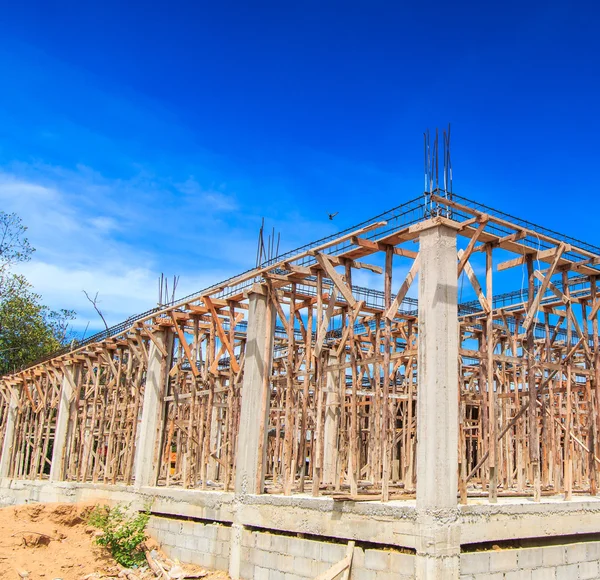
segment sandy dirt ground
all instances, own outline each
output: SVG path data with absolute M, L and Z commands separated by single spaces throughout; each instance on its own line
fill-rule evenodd
M 132 580 L 157 578 L 150 569 L 125 570 L 112 559 L 108 550 L 95 544 L 93 539 L 98 531 L 86 524 L 86 517 L 94 504 L 29 504 L 20 506 L 0 508 L 0 580 L 10 580 L 96 580 L 114 578 L 122 578 Z M 184 563 L 172 562 L 159 552 L 161 560 L 167 572 L 172 569 L 175 577 L 177 572 L 194 572 L 197 578 L 202 577 L 208 580 L 224 580 L 229 577 L 224 572 L 209 572 L 200 576 L 201 569 Z M 150 538 L 147 542 L 148 549 L 159 549 L 154 541 Z

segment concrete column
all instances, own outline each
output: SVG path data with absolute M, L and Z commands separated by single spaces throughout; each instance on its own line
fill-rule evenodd
M 239 580 L 240 576 L 242 560 L 242 538 L 244 531 L 243 526 L 234 522 L 231 527 L 230 541 L 229 567 L 228 572 L 230 577 L 234 580 Z
M 458 368 L 457 269 L 456 229 L 449 226 L 449 221 L 433 218 L 420 233 L 418 369 L 417 431 L 417 544 L 416 579 L 459 579 L 460 536 L 458 522 L 457 494 L 458 490 L 458 399 L 459 393 Z
M 163 404 L 162 397 L 164 393 L 167 373 L 172 351 L 173 341 L 173 333 L 165 331 L 158 331 L 153 334 L 157 342 L 161 345 L 167 356 L 164 355 L 154 342 L 150 343 L 141 421 L 138 430 L 138 435 L 136 443 L 134 463 L 135 487 L 155 486 L 158 472 L 158 462 L 155 455 L 159 441 Z
M 71 399 L 73 395 L 75 382 L 75 374 L 73 366 L 67 363 L 64 367 L 64 373 L 62 381 L 53 447 L 52 460 L 50 472 L 50 481 L 61 481 L 64 476 L 64 468 L 66 457 L 67 438 L 71 406 Z
M 0 458 L 0 480 L 8 477 L 10 472 L 10 464 L 14 440 L 14 436 L 18 405 L 16 398 L 13 395 L 9 404 L 9 409 L 6 421 L 4 437 Z
M 338 436 L 341 412 L 340 400 L 341 402 L 340 385 L 341 373 L 340 369 L 327 369 L 326 402 L 324 430 L 323 471 L 323 484 L 332 484 L 336 483 L 339 453 L 338 444 Z M 339 358 L 331 352 L 328 359 L 328 366 L 333 367 L 339 364 Z
M 237 441 L 235 491 L 239 495 L 257 493 L 262 493 L 264 486 L 264 476 L 266 464 L 266 455 L 270 394 L 269 380 L 272 366 L 275 315 L 273 303 L 268 297 L 266 287 L 255 283 L 248 293 L 249 302 L 247 339 L 246 344 L 239 432 Z

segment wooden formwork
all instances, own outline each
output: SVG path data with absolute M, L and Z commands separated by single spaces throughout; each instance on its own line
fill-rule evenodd
M 248 324 L 248 291 L 253 284 L 262 284 L 274 319 L 272 371 L 266 383 L 269 389 L 265 478 L 267 493 L 303 493 L 388 499 L 413 497 L 416 488 L 419 316 L 415 290 L 421 264 L 417 244 L 420 232 L 432 219 L 458 232 L 457 281 L 474 299 L 458 305 L 459 365 L 459 462 L 457 469 L 461 501 L 472 495 L 523 495 L 597 493 L 600 383 L 598 331 L 600 250 L 461 198 L 436 192 L 410 202 L 356 228 L 271 260 L 255 269 L 171 305 L 158 308 L 109 336 L 0 379 L 6 408 L 11 397 L 18 400 L 18 427 L 15 441 L 13 478 L 33 478 L 47 474 L 58 398 L 65 364 L 73 365 L 75 389 L 70 413 L 64 478 L 72 481 L 131 482 L 150 351 L 159 350 L 162 363 L 158 438 L 152 461 L 158 465 L 156 485 L 230 490 L 234 484 Z M 367 271 L 372 288 L 358 286 L 353 279 Z M 509 280 L 522 281 L 520 290 L 505 292 Z M 168 336 L 164 342 L 157 340 L 157 332 Z
M 232 302 L 218 315 L 216 309 L 222 307 L 221 303 L 214 304 L 208 297 L 203 306 L 195 306 L 190 318 L 180 313 L 163 322 L 163 327 L 169 329 L 174 339 L 169 342 L 172 346 L 167 356 L 168 361 L 159 452 L 160 469 L 158 480 L 159 485 L 180 485 L 184 487 L 217 487 L 227 490 L 233 485 L 234 460 L 240 408 L 240 391 L 245 340 L 245 333 L 240 333 L 236 326 L 244 319 L 244 310 Z
M 10 464 L 9 476 L 16 479 L 37 479 L 47 476 L 50 471 L 57 411 L 61 385 L 61 376 L 53 367 L 42 368 L 23 373 L 19 397 L 19 408 L 16 420 Z
M 143 401 L 143 387 L 148 357 L 149 340 L 140 333 L 131 333 L 126 339 L 103 345 L 73 365 L 74 390 L 66 446 L 66 468 L 65 479 L 69 481 L 114 483 L 119 482 L 132 483 L 133 460 L 138 424 L 138 419 Z

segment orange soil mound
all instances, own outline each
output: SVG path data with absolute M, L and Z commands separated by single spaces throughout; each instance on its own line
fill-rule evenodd
M 0 579 L 19 579 L 19 573 L 29 572 L 29 580 L 53 580 L 58 577 L 64 580 L 78 580 L 86 574 L 101 570 L 107 572 L 116 565 L 106 550 L 93 544 L 93 529 L 87 528 L 85 518 L 93 505 L 49 504 L 30 504 L 0 509 Z
M 56 580 L 81 580 L 90 574 L 89 580 L 93 580 L 126 577 L 122 568 L 112 558 L 108 550 L 95 544 L 94 538 L 97 531 L 86 524 L 87 515 L 95 504 L 33 504 L 0 508 L 0 580 Z M 225 572 L 209 572 L 204 578 L 212 580 L 229 578 Z M 142 574 L 136 570 L 136 577 L 144 578 L 155 577 L 149 569 Z M 148 549 L 159 548 L 151 538 L 147 543 Z

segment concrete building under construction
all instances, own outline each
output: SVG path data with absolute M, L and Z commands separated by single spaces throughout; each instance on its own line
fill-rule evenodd
M 173 303 L 162 305 L 0 380 L 0 502 L 101 500 L 152 502 L 151 531 L 169 553 L 183 560 L 227 570 L 234 579 L 419 579 L 600 578 L 599 446 L 600 380 L 599 309 L 600 248 L 516 218 L 448 192 L 446 187 L 430 187 L 428 192 L 354 228 L 262 262 L 258 267 Z M 353 283 L 367 272 L 370 288 Z

